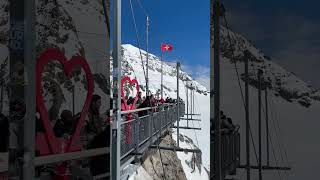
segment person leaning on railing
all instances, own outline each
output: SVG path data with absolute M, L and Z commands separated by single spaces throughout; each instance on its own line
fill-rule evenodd
M 139 109 L 149 107 L 151 107 L 150 98 L 150 96 L 147 96 L 143 102 L 137 107 Z M 145 111 L 140 111 L 138 112 L 138 116 L 140 117 L 148 115 L 148 110 L 143 110 Z
M 106 147 L 110 147 L 110 132 L 112 121 L 110 114 L 110 110 L 107 111 L 105 120 L 101 117 L 100 112 L 101 100 L 100 96 L 92 100 L 96 101 L 92 103 L 91 112 L 96 114 L 91 115 L 92 118 L 96 117 L 96 119 L 90 119 L 94 121 L 101 121 L 99 122 L 95 122 L 94 124 L 90 124 L 96 128 L 98 128 L 95 126 L 100 125 L 101 127 L 92 132 L 97 134 L 95 134 L 95 135 L 88 144 L 87 147 L 89 149 L 101 148 Z M 110 168 L 109 163 L 110 165 L 110 156 L 108 155 L 100 155 L 102 156 L 97 156 L 93 157 L 89 160 L 89 164 L 91 175 L 95 176 L 101 174 L 109 172 Z M 110 108 L 111 110 L 113 105 L 113 101 L 111 98 L 110 100 Z M 104 127 L 106 128 L 101 128 Z
M 89 110 L 88 115 L 86 120 L 85 131 L 86 136 L 87 134 L 88 142 L 92 141 L 94 137 L 95 136 L 103 131 L 103 119 L 100 114 L 101 102 L 101 96 L 94 94 L 92 100 Z
M 227 134 L 236 132 L 239 128 L 239 126 L 238 125 L 234 125 L 231 118 L 226 116 L 223 111 L 220 111 L 221 128 L 222 135 L 223 134 Z M 215 129 L 215 124 L 214 122 L 210 125 L 214 127 L 212 128 Z

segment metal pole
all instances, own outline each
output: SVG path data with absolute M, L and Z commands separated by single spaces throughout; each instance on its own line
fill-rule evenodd
M 267 166 L 270 166 L 269 150 L 269 123 L 268 108 L 268 99 L 267 95 L 268 97 L 267 91 L 268 93 L 267 88 L 266 86 L 265 91 L 265 97 L 266 113 L 266 134 L 267 150 Z
M 246 126 L 246 166 L 247 176 L 247 180 L 250 180 L 251 176 L 250 169 L 250 138 L 249 140 L 250 132 L 250 124 L 249 117 L 250 119 L 249 112 L 249 81 L 248 64 L 249 59 L 248 52 L 246 51 L 244 52 L 245 58 L 245 102 L 246 102 L 245 104 L 246 108 L 245 106 Z
M 193 112 L 192 110 L 193 110 L 192 106 L 193 108 L 192 97 L 192 83 L 191 85 L 190 88 L 191 86 L 190 91 L 190 102 L 191 100 L 190 105 L 190 115 L 191 113 L 190 118 L 193 119 L 193 114 L 192 116 Z
M 261 157 L 262 159 L 261 154 L 262 156 L 261 149 L 262 151 L 261 147 L 262 143 L 261 145 L 261 80 L 262 70 L 259 69 L 258 72 L 258 98 L 259 114 L 258 112 L 259 118 L 258 116 L 259 120 L 259 180 L 262 180 L 262 166 Z
M 161 54 L 161 99 L 163 99 L 163 67 L 162 56 L 162 52 Z
M 177 62 L 177 68 L 176 66 L 177 70 L 177 147 L 179 147 L 179 129 L 180 113 L 180 109 L 179 104 L 180 106 L 179 89 L 179 76 L 180 62 Z
M 213 53 L 214 59 L 214 67 L 212 68 L 214 73 L 214 121 L 215 125 L 214 134 L 215 134 L 214 139 L 214 172 L 215 180 L 220 180 L 223 178 L 222 175 L 222 170 L 221 147 L 221 133 L 220 128 L 221 124 L 220 115 L 220 14 L 220 7 L 221 5 L 220 0 L 215 0 L 213 5 L 213 31 L 214 36 L 213 41 L 214 55 Z
M 111 117 L 111 106 L 112 106 L 110 102 L 112 86 L 111 87 L 110 77 L 111 73 L 110 62 L 110 19 L 109 21 L 110 13 L 110 8 L 111 7 L 107 6 L 106 0 L 101 0 L 104 12 L 104 15 L 106 23 L 106 29 L 108 34 L 106 36 L 106 46 L 105 51 L 107 56 L 104 58 L 109 62 L 107 63 L 106 64 L 106 69 L 105 74 L 104 74 L 107 81 L 106 82 L 106 87 L 108 87 L 108 91 L 106 93 L 106 99 L 107 105 L 106 103 L 107 115 L 109 117 Z M 108 150 L 106 148 L 105 151 L 108 151 L 109 151 L 109 153 L 107 153 L 107 157 L 109 160 L 110 162 L 110 149 L 108 147 Z M 109 134 L 110 141 L 108 145 L 110 148 L 111 138 L 112 138 L 111 133 Z M 109 131 L 111 132 L 111 126 L 109 126 Z M 110 169 L 109 172 L 107 173 L 110 173 Z
M 113 19 L 114 17 L 114 21 L 113 28 L 114 26 L 113 35 L 113 114 L 113 119 L 111 137 L 111 179 L 116 180 L 120 180 L 120 145 L 121 135 L 120 131 L 121 117 L 121 94 L 120 90 L 121 74 L 121 59 L 122 61 L 121 52 L 121 0 L 115 0 L 114 3 L 114 11 L 113 9 L 114 14 Z
M 34 157 L 35 123 L 34 119 L 35 111 L 35 63 L 35 34 L 34 30 L 35 12 L 35 4 L 34 0 L 30 1 L 25 0 L 23 1 L 12 0 L 10 3 L 10 35 L 9 39 L 10 65 L 10 90 L 9 99 L 10 103 L 9 122 L 9 162 L 8 173 L 9 179 L 34 179 L 34 168 L 33 163 Z M 17 110 L 16 105 L 23 106 Z
M 186 88 L 186 95 L 188 96 L 186 97 L 186 103 L 187 103 L 187 127 L 189 127 L 189 123 L 188 123 L 189 121 L 188 120 L 189 119 L 189 102 L 188 102 L 188 99 L 189 99 L 188 89 L 189 88 L 187 83 L 187 88 Z M 188 83 L 188 82 L 187 82 Z
M 26 72 L 26 77 L 25 81 L 26 85 L 25 93 L 26 107 L 26 115 L 24 121 L 24 140 L 23 171 L 23 179 L 34 179 L 35 175 L 34 159 L 35 157 L 35 130 L 36 132 L 35 123 L 36 105 L 35 84 L 35 80 L 36 54 L 35 56 L 36 50 L 36 36 L 34 28 L 35 26 L 35 15 L 36 17 L 35 8 L 35 0 L 24 0 L 25 8 L 25 38 L 24 45 L 25 67 L 24 71 Z
M 146 19 L 146 51 L 147 55 L 146 60 L 146 77 L 147 75 L 146 80 L 147 78 L 146 82 L 147 80 L 146 85 L 146 96 L 150 95 L 149 94 L 149 81 L 148 68 L 149 70 L 148 63 L 149 65 L 148 61 L 149 57 L 148 49 L 149 31 L 149 16 L 147 16 Z
M 194 88 L 193 93 L 193 113 L 191 114 L 195 114 L 195 103 L 194 99 L 195 95 L 194 96 L 195 90 Z

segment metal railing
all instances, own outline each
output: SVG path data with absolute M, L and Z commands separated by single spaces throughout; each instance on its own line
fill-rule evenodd
M 226 129 L 222 129 L 221 132 L 221 159 L 222 165 L 221 163 L 222 173 L 225 175 L 233 175 L 236 173 L 236 169 L 240 164 L 240 135 L 238 131 L 238 127 L 234 130 Z M 212 133 L 211 136 L 213 135 Z
M 122 116 L 121 131 L 122 135 L 121 144 L 121 159 L 123 159 L 127 156 L 137 153 L 141 153 L 150 146 L 165 132 L 166 128 L 171 126 L 175 122 L 177 121 L 177 104 L 166 104 L 156 107 L 151 107 L 138 109 L 134 110 L 124 111 L 121 112 Z M 99 148 L 67 153 L 36 157 L 34 163 L 35 167 L 67 161 L 79 159 L 83 159 L 98 156 L 105 155 L 110 153 L 110 147 L 105 147 L 103 148 Z M 5 161 L 0 162 L 0 175 L 8 171 L 7 153 L 3 153 L 3 160 Z M 180 103 L 180 112 L 179 117 L 184 116 L 185 110 L 185 105 L 182 103 Z M 121 164 L 127 164 L 131 162 L 134 158 L 128 158 Z M 147 115 L 139 117 L 139 112 L 143 111 L 148 111 Z M 106 173 L 104 176 L 109 174 L 107 171 Z M 94 177 L 94 179 L 98 177 Z
M 161 135 L 165 129 L 177 121 L 177 105 L 165 105 L 160 107 L 155 108 L 151 108 L 137 109 L 136 111 L 132 111 L 125 113 L 127 117 L 122 117 L 126 120 L 122 122 L 121 127 L 122 138 L 121 141 L 121 158 L 125 157 L 131 153 L 139 153 L 139 148 L 145 144 L 151 145 L 155 139 L 156 135 Z M 180 116 L 184 116 L 184 104 L 180 104 Z M 147 111 L 149 115 L 140 116 L 138 115 L 143 111 Z

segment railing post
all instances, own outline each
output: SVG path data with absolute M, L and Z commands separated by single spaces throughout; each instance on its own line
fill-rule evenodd
M 155 126 L 154 125 L 154 119 L 152 115 L 153 114 L 149 114 L 148 118 L 147 116 L 149 124 L 150 126 L 149 125 L 150 139 L 150 145 L 152 145 L 152 142 L 154 130 L 153 130 Z
M 132 121 L 133 125 L 134 125 L 133 128 L 133 137 L 136 137 L 133 140 L 135 144 L 135 152 L 138 153 L 138 149 L 140 141 L 140 136 L 141 138 L 140 131 L 141 133 L 140 128 L 141 126 L 137 123 L 141 122 L 141 119 L 137 116 L 136 116 L 134 121 Z M 138 160 L 136 154 L 135 157 L 136 161 Z

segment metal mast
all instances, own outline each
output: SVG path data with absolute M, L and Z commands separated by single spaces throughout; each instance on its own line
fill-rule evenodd
M 247 176 L 247 180 L 250 180 L 251 176 L 250 171 L 251 170 L 250 165 L 250 138 L 249 140 L 250 132 L 250 122 L 249 117 L 250 119 L 249 112 L 249 79 L 248 68 L 249 56 L 248 51 L 246 51 L 244 52 L 245 60 L 245 103 L 246 101 L 245 105 L 246 127 L 246 166 Z
M 161 60 L 160 58 L 161 64 L 161 99 L 163 99 L 163 66 L 162 55 L 162 51 L 161 54 Z
M 267 145 L 266 143 L 267 149 L 267 166 L 270 166 L 269 149 L 269 123 L 268 108 L 268 91 L 267 89 L 269 88 L 265 87 L 265 98 L 266 114 L 266 141 Z
M 148 50 L 149 32 L 149 17 L 147 14 L 146 19 L 146 51 L 147 55 L 146 60 L 146 77 L 147 75 L 146 80 L 146 96 L 150 95 L 149 94 L 149 78 L 148 71 L 149 67 L 148 64 L 149 54 Z
M 179 147 L 179 129 L 180 113 L 180 105 L 179 90 L 179 76 L 180 62 L 177 62 L 177 67 L 176 65 L 177 71 L 177 147 Z
M 120 131 L 121 119 L 121 94 L 120 90 L 121 78 L 121 59 L 122 61 L 121 52 L 121 0 L 114 0 L 114 8 L 113 13 L 114 11 L 113 19 L 114 17 L 113 32 L 113 88 L 113 119 L 111 135 L 111 179 L 116 180 L 120 180 L 120 143 L 121 135 Z
M 259 128 L 258 126 L 259 130 L 259 162 L 258 160 L 259 164 L 258 163 L 259 167 L 259 180 L 262 180 L 262 152 L 261 133 L 262 135 L 261 130 L 262 125 L 261 121 L 262 123 L 261 116 L 261 87 L 262 89 L 261 84 L 261 82 L 262 78 L 261 80 L 262 71 L 260 68 L 258 71 L 258 98 L 259 114 L 258 112 L 259 118 L 258 116 L 259 120 Z

